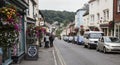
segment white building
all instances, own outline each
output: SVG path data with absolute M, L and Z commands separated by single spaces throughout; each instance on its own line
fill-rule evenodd
M 90 23 L 89 22 L 89 11 L 88 10 L 84 13 L 83 17 L 84 23 L 83 21 L 84 26 L 83 24 L 84 27 L 84 30 L 89 30 L 89 28 L 88 28 Z
M 84 22 L 83 17 L 83 15 L 86 11 L 86 9 L 80 9 L 78 10 L 77 11 L 75 17 L 75 28 L 80 28 L 80 26 L 83 26 L 83 20 Z
M 109 30 L 108 26 L 109 22 L 113 20 L 113 0 L 90 0 L 89 3 L 89 22 L 90 22 L 89 26 L 94 26 L 102 29 L 102 31 L 106 34 L 104 35 L 108 35 L 106 36 L 110 35 L 112 36 L 113 35 L 113 31 L 111 30 Z

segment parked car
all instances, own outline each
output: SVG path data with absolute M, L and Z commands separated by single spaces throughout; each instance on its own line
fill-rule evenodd
M 99 31 L 88 31 L 84 33 L 84 47 L 92 48 L 96 48 L 98 41 L 99 38 L 103 36 L 103 32 Z
M 68 42 L 73 42 L 73 36 L 69 36 L 68 38 Z
M 79 36 L 74 36 L 73 40 L 74 42 L 72 43 L 77 44 L 77 37 Z
M 68 41 L 68 36 L 64 36 L 63 39 L 64 41 Z
M 98 44 L 96 50 L 99 51 L 103 51 L 104 53 L 109 52 L 120 52 L 120 39 L 119 39 L 116 37 L 104 36 L 100 38 L 98 42 Z
M 83 36 L 80 36 L 80 34 L 77 38 L 77 44 L 79 45 L 83 45 L 84 44 L 84 40 Z

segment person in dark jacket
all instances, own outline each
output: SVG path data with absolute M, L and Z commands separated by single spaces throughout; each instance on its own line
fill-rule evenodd
M 53 47 L 54 35 L 51 34 L 49 38 L 50 43 L 50 47 Z

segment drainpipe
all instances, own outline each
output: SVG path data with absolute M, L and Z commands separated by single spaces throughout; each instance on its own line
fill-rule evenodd
M 113 20 L 114 24 L 113 35 L 116 36 L 115 33 L 116 35 L 116 28 L 114 18 L 114 12 L 115 14 L 114 9 L 115 4 L 114 6 L 115 1 L 114 3 L 115 0 L 113 0 Z

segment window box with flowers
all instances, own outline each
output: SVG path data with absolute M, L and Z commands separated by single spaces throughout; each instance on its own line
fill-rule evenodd
M 2 47 L 3 51 L 3 62 L 9 58 L 11 54 L 10 50 L 11 51 L 10 49 L 13 48 L 14 48 L 13 50 L 12 53 L 13 51 L 12 55 L 16 55 L 17 51 L 14 51 L 17 49 L 13 47 L 15 47 L 17 45 L 18 41 L 19 31 L 20 31 L 19 24 L 20 26 L 19 20 L 20 16 L 18 12 L 17 14 L 17 10 L 15 6 L 13 5 L 7 5 L 4 7 L 0 8 L 0 47 Z

